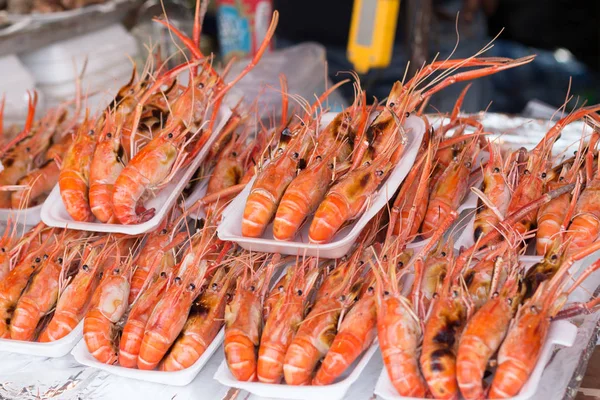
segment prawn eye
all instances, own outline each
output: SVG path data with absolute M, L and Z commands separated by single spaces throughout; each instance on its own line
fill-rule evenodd
M 493 298 L 495 298 L 499 296 L 499 294 L 496 290 L 492 295 Z
M 500 171 L 501 170 L 497 167 L 496 166 L 493 170 L 494 173 L 499 173 Z
M 369 289 L 367 289 L 369 293 L 371 293 L 375 290 L 374 289 L 371 285 L 370 287 L 367 288 Z
M 173 137 L 173 133 L 170 133 L 167 135 L 169 139 L 172 139 Z
M 256 290 L 255 286 L 253 285 L 251 286 L 250 287 L 250 291 L 253 292 Z
M 530 311 L 533 313 L 537 313 L 537 309 L 536 306 L 532 305 L 530 308 Z
M 371 164 L 371 162 L 370 161 L 366 161 L 364 164 L 364 166 L 370 166 Z
M 112 139 L 112 132 L 111 134 L 110 132 L 106 134 L 106 137 L 110 139 L 111 137 Z
M 233 152 L 230 154 L 234 157 L 237 157 L 237 152 L 233 151 L 235 152 Z
M 446 257 L 446 252 L 442 251 L 441 254 L 442 257 Z
M 89 266 L 86 264 L 85 263 L 82 267 L 82 270 L 87 271 L 85 272 L 89 271 Z
M 332 170 L 334 169 L 334 164 L 332 163 L 330 163 L 328 167 Z
M 547 175 L 546 172 L 543 172 L 541 175 L 542 178 L 546 178 Z
M 397 263 L 397 267 L 402 268 L 404 265 L 405 264 L 401 261 Z
M 45 260 L 49 258 L 50 257 L 46 254 L 44 254 L 43 259 Z
M 30 147 L 26 147 L 26 151 L 29 152 L 31 151 L 31 148 Z
M 317 161 L 321 161 L 322 159 L 322 158 L 320 155 L 316 157 L 315 160 Z
M 385 263 L 387 260 L 387 255 L 384 255 L 382 259 Z
M 529 175 L 530 173 L 531 172 L 527 169 L 526 168 L 523 172 L 524 175 Z
M 281 284 L 278 288 L 279 291 L 282 292 L 283 292 L 284 288 L 283 284 L 282 286 Z
M 163 234 L 163 235 L 167 233 L 168 232 L 166 228 L 162 230 L 161 229 L 161 234 Z
M 439 295 L 437 292 L 433 294 L 432 297 L 433 299 L 437 299 L 439 296 Z
M 345 295 L 341 295 L 340 297 L 340 301 L 345 301 L 346 297 Z
M 201 82 L 198 84 L 198 88 L 203 89 L 205 85 L 203 85 L 205 84 Z
M 555 254 L 554 253 L 551 257 L 552 262 L 553 261 L 557 260 L 558 256 Z
M 195 290 L 196 287 L 194 283 L 190 283 L 188 289 L 189 287 L 190 292 L 191 291 Z
M 2 246 L 1 250 L 3 253 L 6 252 L 5 248 L 3 247 Z
M 455 298 L 459 296 L 459 295 L 458 291 L 454 290 L 452 293 L 453 297 Z
M 390 102 L 389 107 L 392 108 L 396 105 L 395 104 L 394 102 Z
M 512 305 L 513 301 L 510 297 L 508 300 L 507 298 L 507 303 L 510 305 Z
M 211 286 L 211 287 L 213 290 L 218 288 L 218 284 L 217 283 L 213 283 Z
M 178 284 L 181 283 L 181 277 L 175 277 L 174 282 Z
M 362 260 L 359 261 L 359 266 L 361 266 L 365 264 L 366 263 Z
M 120 273 L 120 269 L 118 268 L 116 268 L 113 272 L 114 275 L 116 275 Z
M 285 128 L 285 130 L 284 128 L 281 134 L 283 136 L 291 136 L 291 132 L 289 128 Z
M 376 176 L 380 177 L 383 176 L 384 172 L 381 170 L 377 170 L 376 172 Z
M 300 125 L 302 126 L 306 126 L 305 125 L 304 121 L 300 121 Z
M 471 168 L 472 167 L 472 163 L 470 162 L 466 162 L 465 165 L 467 168 Z
M 282 154 L 284 150 L 282 149 L 284 148 L 278 148 L 277 150 L 277 154 L 280 155 Z
M 299 153 L 298 152 L 294 152 L 293 154 L 293 158 L 296 159 L 300 158 L 299 157 Z
M 103 276 L 103 272 L 100 272 L 99 275 L 100 280 Z
M 35 262 L 37 263 L 41 262 L 41 258 L 40 257 L 36 257 Z
M 95 131 L 93 130 L 89 130 L 88 134 L 91 136 L 95 134 Z
M 297 295 L 300 296 L 303 294 L 302 290 L 298 289 L 300 290 L 297 290 Z
M 390 294 L 389 291 L 384 291 L 384 295 L 387 296 Z
M 411 115 L 410 112 L 406 112 L 405 115 L 406 119 L 407 118 Z
M 559 182 L 562 182 L 566 179 L 564 177 L 559 177 Z
M 57 260 L 59 264 L 62 264 L 63 262 L 63 258 L 61 257 L 60 256 Z
M 166 278 L 167 276 L 166 272 L 162 271 L 164 272 L 161 272 L 160 276 L 163 278 Z

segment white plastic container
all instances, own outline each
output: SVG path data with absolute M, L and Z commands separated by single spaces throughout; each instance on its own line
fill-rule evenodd
M 570 347 L 573 345 L 577 334 L 577 327 L 567 321 L 555 321 L 551 326 L 545 343 L 541 351 L 540 357 L 529 379 L 518 395 L 512 398 L 512 400 L 525 400 L 530 398 L 535 394 L 543 372 L 552 355 L 552 350 L 555 345 L 560 345 Z M 383 399 L 388 400 L 401 400 L 416 399 L 398 395 L 395 389 L 391 383 L 385 367 L 384 367 L 377 382 L 374 393 Z
M 0 96 L 5 95 L 4 124 L 5 127 L 11 124 L 15 124 L 24 125 L 28 110 L 28 98 L 27 91 L 35 90 L 35 82 L 32 75 L 21 62 L 16 55 L 7 55 L 0 58 L 0 71 L 4 79 L 0 79 Z M 43 95 L 38 94 L 38 109 L 43 109 Z
M 15 221 L 26 226 L 33 226 L 41 222 L 41 214 L 42 204 L 36 206 L 21 210 L 5 209 L 0 209 L 0 222 L 6 222 L 10 219 L 11 221 L 16 222 Z
M 412 116 L 407 119 L 404 127 L 409 138 L 402 158 L 389 177 L 372 199 L 370 205 L 360 218 L 338 232 L 330 243 L 324 244 L 313 244 L 308 242 L 308 235 L 309 223 L 304 224 L 298 236 L 292 241 L 278 241 L 273 238 L 272 231 L 272 223 L 268 226 L 262 238 L 249 238 L 241 235 L 241 226 L 243 213 L 247 198 L 254 182 L 253 178 L 242 192 L 237 196 L 223 213 L 224 217 L 218 227 L 218 237 L 222 240 L 235 242 L 247 250 L 295 255 L 318 256 L 322 258 L 340 258 L 347 253 L 364 227 L 387 203 L 396 191 L 412 167 L 417 155 L 425 130 L 425 126 L 421 118 Z M 322 123 L 326 124 L 334 118 L 335 114 L 329 113 L 322 117 Z
M 299 400 L 306 400 L 325 399 L 332 400 L 343 399 L 349 388 L 359 377 L 378 348 L 376 341 L 342 376 L 340 380 L 330 385 L 318 386 L 297 386 L 282 384 L 269 384 L 257 382 L 246 382 L 238 381 L 230 372 L 225 360 L 222 362 L 214 376 L 215 379 L 224 385 L 244 390 L 261 397 L 282 399 Z
M 155 216 L 146 222 L 133 225 L 109 224 L 98 222 L 82 222 L 74 221 L 68 213 L 61 199 L 59 185 L 55 186 L 43 205 L 41 215 L 42 221 L 49 226 L 87 231 L 121 233 L 131 235 L 146 233 L 156 228 L 166 215 L 196 170 L 204 160 L 210 149 L 211 145 L 231 115 L 231 109 L 224 107 L 219 112 L 219 122 L 210 138 L 188 168 L 177 173 L 170 183 L 144 205 L 148 208 L 156 208 Z
M 84 82 L 86 76 L 93 76 L 111 69 L 120 67 L 124 64 L 131 65 L 128 57 L 136 57 L 138 50 L 137 45 L 134 37 L 128 33 L 122 25 L 116 23 L 106 28 L 50 45 L 38 50 L 21 55 L 24 65 L 28 68 L 38 84 L 52 84 L 68 82 L 74 82 L 75 75 L 80 73 L 87 58 Z
M 21 341 L 8 339 L 0 339 L 0 351 L 4 351 L 23 354 L 45 357 L 58 358 L 67 355 L 73 348 L 83 337 L 83 321 L 81 321 L 72 332 L 57 341 L 45 343 Z
M 71 353 L 77 362 L 84 365 L 102 370 L 112 374 L 128 378 L 174 386 L 185 386 L 192 382 L 198 373 L 199 373 L 215 352 L 220 347 L 224 337 L 224 331 L 222 328 L 213 341 L 207 348 L 200 358 L 191 367 L 178 371 L 169 372 L 154 370 L 149 371 L 123 367 L 116 365 L 109 365 L 98 362 L 89 352 L 84 339 L 80 341 Z

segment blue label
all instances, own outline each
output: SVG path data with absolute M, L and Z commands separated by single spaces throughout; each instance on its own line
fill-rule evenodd
M 251 37 L 248 19 L 242 18 L 235 7 L 228 5 L 221 5 L 218 10 L 218 20 L 219 36 L 221 51 L 224 56 L 234 52 L 240 52 L 246 54 L 251 52 Z

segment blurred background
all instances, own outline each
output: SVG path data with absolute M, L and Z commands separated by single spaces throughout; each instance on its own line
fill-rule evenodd
M 387 67 L 376 67 L 358 75 L 370 98 L 385 99 L 394 81 L 401 80 L 407 71 L 411 75 L 421 66 L 434 59 L 465 58 L 475 54 L 496 38 L 484 56 L 517 58 L 536 53 L 534 63 L 474 81 L 463 107 L 466 112 L 489 111 L 526 115 L 549 112 L 563 104 L 569 87 L 573 98 L 568 107 L 600 102 L 600 0 L 402 0 L 397 14 L 391 17 L 396 26 L 388 35 L 392 36 L 391 61 Z M 189 0 L 0 0 L 0 55 L 0 71 L 13 77 L 9 82 L 0 82 L 0 91 L 8 92 L 8 114 L 11 114 L 11 97 L 18 113 L 25 102 L 24 90 L 35 88 L 40 91 L 46 105 L 50 106 L 73 94 L 75 77 L 85 69 L 83 77 L 90 104 L 94 104 L 93 95 L 103 102 L 102 92 L 129 80 L 133 60 L 139 69 L 144 65 L 148 45 L 161 46 L 161 54 L 170 56 L 172 65 L 186 55 L 181 46 L 163 26 L 151 20 L 166 11 L 172 23 L 191 34 L 195 1 Z M 348 58 L 349 35 L 354 13 L 352 0 L 212 0 L 209 4 L 203 27 L 201 46 L 205 54 L 215 53 L 215 65 L 220 66 L 235 58 L 230 77 L 246 65 L 244 58 L 252 55 L 265 32 L 274 9 L 280 13 L 275 42 L 266 58 L 240 85 L 246 100 L 275 104 L 280 101 L 279 71 L 286 73 L 290 92 L 310 99 L 330 84 L 349 77 L 348 72 L 357 69 Z M 431 98 L 427 112 L 449 111 L 465 84 L 457 84 Z M 330 101 L 333 107 L 342 107 L 353 99 L 353 87 L 345 84 Z M 23 82 L 19 87 L 16 83 L 23 73 Z M 361 0 L 365 5 L 379 0 Z M 376 23 L 372 29 L 384 28 Z

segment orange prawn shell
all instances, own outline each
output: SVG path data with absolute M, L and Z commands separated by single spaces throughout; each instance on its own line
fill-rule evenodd
M 147 191 L 155 188 L 167 178 L 171 172 L 179 153 L 176 143 L 166 135 L 162 135 L 153 139 L 135 155 L 121 172 L 114 184 L 113 199 L 113 207 L 115 215 L 122 224 L 131 224 L 143 222 L 143 217 L 138 214 L 136 208 L 145 198 Z
M 51 259 L 47 259 L 43 264 L 40 269 L 31 280 L 28 286 L 19 299 L 12 317 L 10 327 L 11 339 L 16 340 L 30 341 L 35 339 L 36 328 L 41 318 L 49 312 L 54 306 L 58 298 L 59 280 L 62 266 Z
M 92 160 L 96 145 L 96 140 L 92 122 L 88 122 L 81 125 L 75 138 L 70 148 L 65 155 L 59 177 L 59 186 L 62 199 L 66 209 L 71 217 L 76 221 L 89 222 L 94 221 L 94 216 L 89 205 L 89 177 Z

